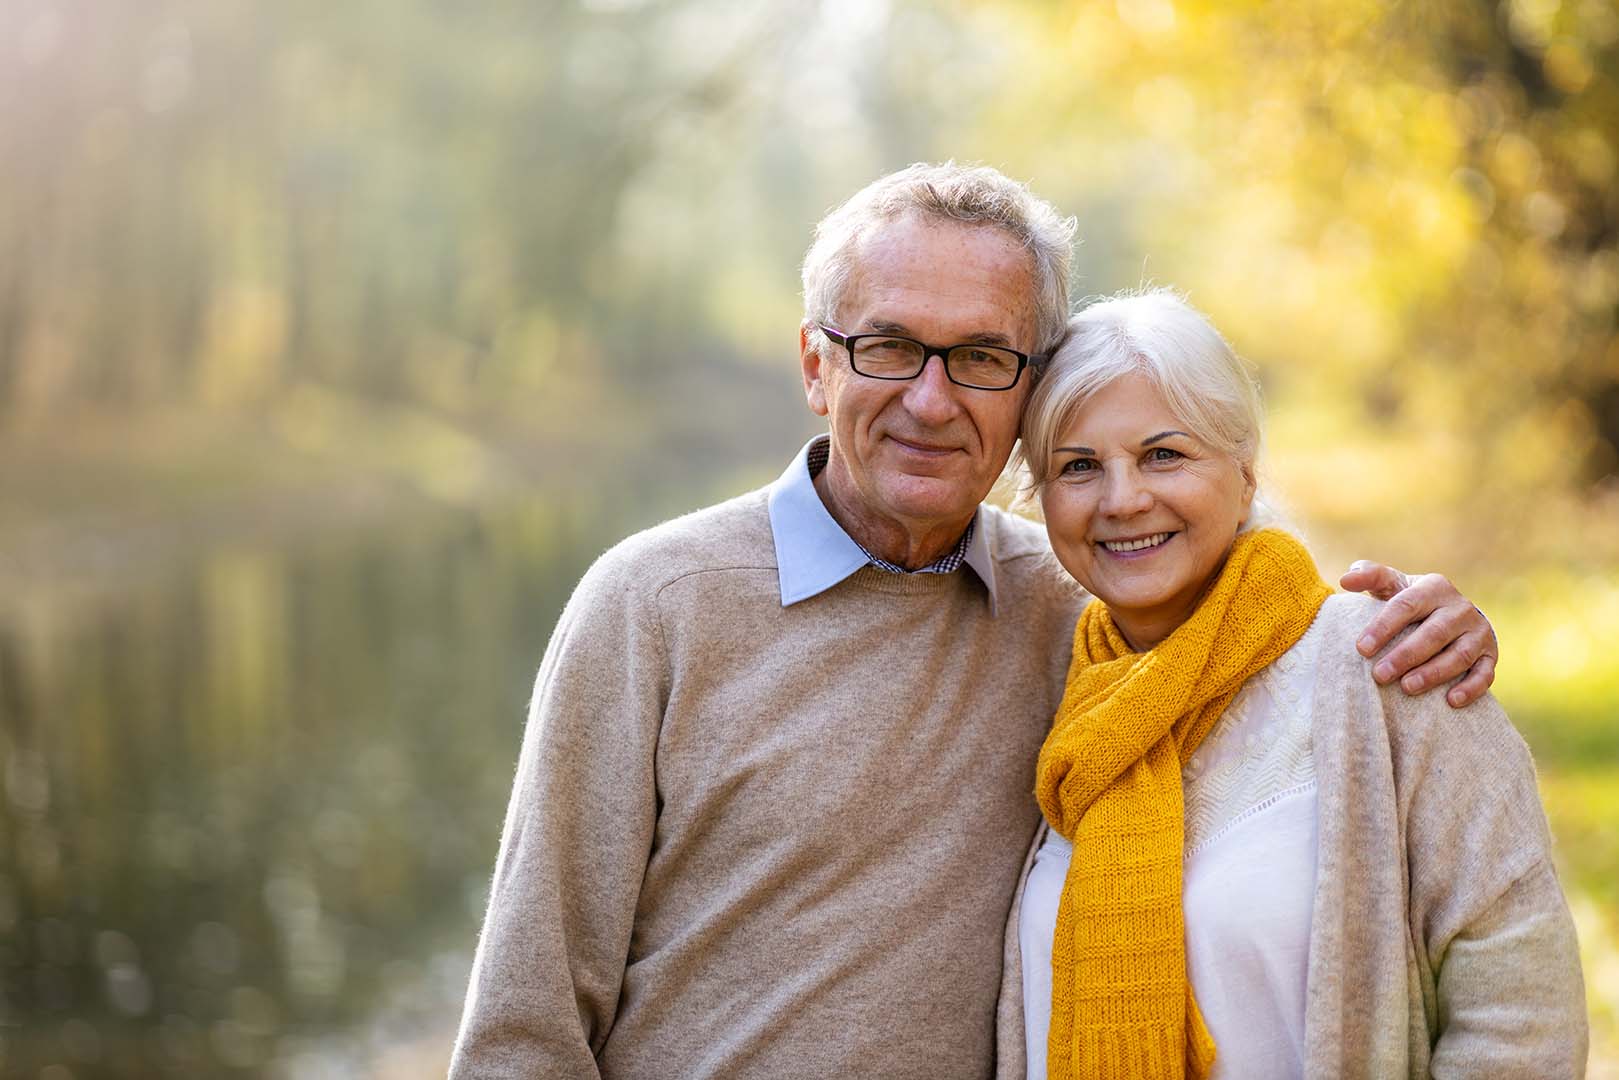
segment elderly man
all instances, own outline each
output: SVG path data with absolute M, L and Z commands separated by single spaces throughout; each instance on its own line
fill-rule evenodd
M 452 1072 L 463 1077 L 982 1077 L 994 1071 L 1004 923 L 1038 813 L 1030 793 L 1035 756 L 1062 691 L 1080 595 L 1059 575 L 1038 527 L 981 503 L 1011 453 L 1033 364 L 1056 343 L 1066 318 L 1072 222 L 994 170 L 918 165 L 875 182 L 821 222 L 804 266 L 806 314 L 798 339 L 808 405 L 830 423 L 774 484 L 626 539 L 589 570 L 562 615 L 540 669 Z M 1482 694 L 1494 665 L 1489 625 L 1441 579 L 1428 579 L 1383 613 L 1367 651 L 1410 619 L 1425 621 L 1389 658 L 1393 677 L 1438 654 L 1417 673 L 1431 687 L 1474 665 L 1456 700 Z

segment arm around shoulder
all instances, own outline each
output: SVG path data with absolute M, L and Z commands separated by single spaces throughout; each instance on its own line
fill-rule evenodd
M 555 629 L 537 677 L 484 923 L 451 1067 L 452 1077 L 597 1077 L 596 1058 L 615 1017 L 639 892 L 656 824 L 654 753 L 668 691 L 668 664 L 652 593 L 622 558 L 610 553 L 580 583 Z

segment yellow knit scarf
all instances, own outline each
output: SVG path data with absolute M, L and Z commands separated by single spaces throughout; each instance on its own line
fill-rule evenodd
M 1186 972 L 1182 886 L 1184 835 L 1182 769 L 1244 682 L 1301 639 L 1329 592 L 1301 543 L 1277 529 L 1239 535 L 1222 571 L 1187 621 L 1145 654 L 1132 652 L 1100 601 L 1088 605 L 1077 624 L 1066 692 L 1038 761 L 1035 795 L 1050 826 L 1073 842 L 1074 852 L 1060 899 L 1053 950 L 1053 998 L 1048 1050 L 1049 1078 L 1205 1078 L 1213 1065 L 1216 1049 L 1191 994 Z

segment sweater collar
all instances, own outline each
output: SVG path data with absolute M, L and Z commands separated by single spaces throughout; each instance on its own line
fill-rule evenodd
M 778 565 L 781 603 L 785 607 L 817 595 L 840 583 L 871 562 L 858 543 L 844 531 L 827 510 L 815 489 L 807 462 L 812 445 L 829 438 L 823 434 L 805 444 L 781 476 L 768 488 L 768 510 Z M 984 584 L 991 615 L 996 614 L 997 600 L 993 560 L 980 507 L 963 560 Z

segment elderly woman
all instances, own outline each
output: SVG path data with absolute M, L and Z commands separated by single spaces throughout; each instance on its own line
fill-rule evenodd
M 1254 381 L 1211 324 L 1170 292 L 1157 291 L 1099 302 L 1076 317 L 1025 411 L 1022 454 L 1058 560 L 1096 599 L 1078 620 L 1067 693 L 1039 757 L 1035 791 L 1050 829 L 1038 843 L 1014 920 L 1021 955 L 1028 1075 L 1032 1077 L 1563 1076 L 1583 1075 L 1587 1028 L 1574 930 L 1549 855 L 1550 842 L 1528 751 L 1493 698 L 1455 712 L 1436 700 L 1378 687 L 1353 642 L 1378 602 L 1330 592 L 1298 539 L 1266 523 L 1255 493 L 1261 405 Z

